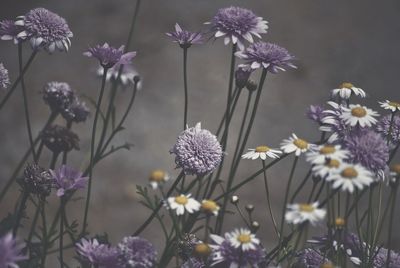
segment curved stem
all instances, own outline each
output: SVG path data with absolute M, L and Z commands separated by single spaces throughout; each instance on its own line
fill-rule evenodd
M 266 161 L 262 160 L 263 173 L 265 189 L 266 193 L 267 200 L 269 213 L 271 217 L 271 221 L 272 220 L 275 232 L 278 238 L 280 237 L 280 234 L 278 230 L 277 225 L 273 212 L 271 205 L 270 193 L 268 183 L 266 172 L 266 167 L 265 162 Z
M 188 91 L 187 72 L 187 52 L 188 48 L 186 47 L 184 48 L 183 49 L 183 69 L 184 87 L 184 117 L 183 126 L 183 130 L 185 130 L 187 126 L 187 121 L 188 103 Z

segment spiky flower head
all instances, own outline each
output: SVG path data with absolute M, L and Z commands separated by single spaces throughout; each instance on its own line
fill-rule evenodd
M 97 239 L 89 239 L 82 238 L 76 245 L 76 250 L 79 255 L 81 259 L 97 267 L 102 268 L 115 268 L 118 261 L 119 252 L 116 248 L 106 244 L 99 243 Z
M 36 8 L 31 10 L 26 14 L 17 18 L 15 24 L 24 28 L 17 36 L 19 38 L 29 40 L 33 49 L 38 49 L 43 48 L 49 52 L 53 52 L 57 49 L 60 51 L 67 51 L 71 45 L 70 39 L 73 35 L 65 19 L 54 13 L 44 8 Z
M 170 37 L 173 41 L 174 42 L 179 44 L 181 48 L 185 48 L 186 49 L 190 47 L 191 45 L 196 44 L 202 44 L 203 42 L 203 37 L 201 33 L 199 32 L 191 32 L 181 28 L 181 27 L 177 22 L 175 25 L 175 31 L 166 33 L 166 35 Z
M 85 122 L 88 117 L 90 113 L 90 109 L 87 106 L 85 102 L 81 101 L 76 97 L 75 98 L 71 105 L 66 109 L 61 112 L 61 114 L 65 119 L 66 121 L 71 122 L 79 123 L 81 122 Z
M 218 167 L 221 162 L 223 153 L 221 146 L 217 139 L 217 137 L 207 130 L 201 128 L 201 123 L 197 123 L 195 127 L 188 128 L 179 135 L 176 143 L 170 152 L 175 155 L 175 162 L 178 168 L 182 168 L 186 175 L 204 175 L 211 172 Z
M 118 245 L 118 250 L 120 254 L 119 261 L 122 268 L 149 268 L 154 267 L 156 261 L 157 253 L 153 245 L 148 241 L 144 239 L 139 237 L 130 236 L 124 238 Z
M 380 118 L 376 125 L 376 131 L 380 133 L 385 137 L 389 137 L 391 143 L 396 144 L 400 141 L 400 116 L 396 115 L 394 115 L 393 120 L 391 119 L 392 115 L 385 115 Z
M 244 39 L 251 43 L 255 42 L 253 41 L 253 35 L 259 38 L 261 38 L 260 34 L 266 33 L 268 28 L 267 21 L 253 13 L 251 10 L 239 7 L 231 6 L 232 7 L 223 8 L 219 9 L 217 13 L 214 17 L 210 23 L 211 25 L 211 29 L 214 33 L 215 38 L 224 37 L 224 41 L 225 45 L 229 44 L 231 40 L 233 44 L 237 44 L 240 50 L 244 50 Z
M 294 58 L 286 49 L 278 45 L 261 41 L 259 41 L 252 44 L 244 50 L 236 52 L 235 55 L 245 61 L 245 65 L 240 65 L 253 69 L 263 68 L 272 73 L 276 73 L 279 71 L 284 71 L 288 68 L 297 68 L 292 62 Z
M 52 112 L 60 113 L 64 112 L 69 109 L 70 106 L 74 100 L 75 96 L 74 92 L 71 88 L 68 83 L 52 81 L 46 84 L 43 89 L 43 99 L 49 106 Z
M 62 165 L 61 167 L 55 170 L 49 170 L 53 178 L 54 185 L 57 190 L 57 196 L 61 197 L 61 196 L 65 195 L 67 191 L 75 190 L 84 188 L 89 177 L 83 177 L 83 173 L 68 166 Z
M 4 88 L 3 89 L 7 88 L 10 83 L 10 81 L 8 71 L 1 62 L 0 64 L 0 88 Z
M 195 247 L 200 241 L 196 236 L 195 234 L 187 233 L 185 233 L 178 241 L 176 245 L 178 255 L 184 260 L 188 260 L 192 255 Z
M 18 181 L 21 186 L 26 192 L 37 195 L 41 197 L 45 197 L 49 195 L 51 191 L 52 183 L 52 178 L 49 171 L 43 168 L 36 164 L 28 164 L 25 169 L 23 178 Z
M 294 267 L 305 268 L 318 268 L 323 267 L 322 265 L 326 263 L 328 263 L 328 259 L 323 256 L 325 255 L 318 250 L 318 249 L 307 248 L 297 253 L 296 260 Z
M 392 250 L 390 251 L 390 255 L 389 264 L 388 261 L 388 249 L 384 248 L 379 248 L 374 256 L 373 260 L 372 261 L 373 267 L 387 267 L 391 268 L 400 267 L 400 254 Z
M 15 21 L 11 20 L 2 20 L 4 21 L 0 21 L 0 39 L 3 40 L 13 40 L 14 44 L 17 44 L 20 40 L 20 38 L 18 38 L 18 34 L 22 31 L 23 31 L 23 27 L 19 26 L 15 24 Z
M 306 113 L 307 118 L 315 122 L 320 125 L 324 124 L 323 123 L 322 120 L 324 117 L 324 108 L 320 105 L 310 105 Z
M 0 268 L 11 268 L 9 267 L 17 268 L 19 267 L 17 263 L 22 260 L 24 260 L 28 258 L 22 254 L 22 250 L 24 247 L 24 245 L 18 244 L 15 238 L 14 239 L 12 235 L 13 234 L 9 233 L 0 238 Z
M 57 125 L 53 125 L 42 131 L 40 135 L 43 142 L 46 147 L 54 153 L 67 152 L 71 151 L 73 149 L 79 150 L 79 137 L 73 132 L 67 128 L 62 126 Z
M 132 60 L 136 55 L 136 52 L 129 52 L 125 53 L 124 51 L 125 47 L 123 46 L 117 49 L 117 48 L 110 46 L 106 43 L 103 45 L 98 45 L 94 47 L 90 47 L 87 51 L 82 54 L 89 57 L 93 57 L 99 60 L 100 65 L 105 69 L 109 69 L 115 66 L 125 65 L 126 64 L 130 64 Z

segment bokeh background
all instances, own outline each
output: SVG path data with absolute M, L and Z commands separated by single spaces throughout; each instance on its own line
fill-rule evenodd
M 280 44 L 296 56 L 299 69 L 268 76 L 255 124 L 247 147 L 265 144 L 276 146 L 293 132 L 310 140 L 317 140 L 319 136 L 316 126 L 304 118 L 305 111 L 308 105 L 327 101 L 330 89 L 347 80 L 368 92 L 369 98 L 363 102 L 377 109 L 376 100 L 399 99 L 400 2 L 396 0 L 341 0 L 331 1 L 249 0 L 245 1 L 225 0 L 142 0 L 132 47 L 138 53 L 134 63 L 143 80 L 143 88 L 139 93 L 132 113 L 125 124 L 126 130 L 117 137 L 115 145 L 129 141 L 135 145 L 130 151 L 122 151 L 106 159 L 95 170 L 89 225 L 92 234 L 107 232 L 112 242 L 116 243 L 125 235 L 131 234 L 150 213 L 139 204 L 135 189 L 135 184 L 146 185 L 149 172 L 156 168 L 164 169 L 173 175 L 178 173 L 174 168 L 174 160 L 169 151 L 182 127 L 183 112 L 182 50 L 165 36 L 165 32 L 171 31 L 176 22 L 191 30 L 206 30 L 204 22 L 209 21 L 219 8 L 234 5 L 250 8 L 269 22 L 270 30 L 262 39 Z M 96 61 L 82 56 L 82 52 L 91 45 L 106 42 L 117 47 L 125 43 L 135 4 L 134 0 L 76 0 L 62 1 L 40 0 L 1 0 L 0 19 L 13 18 L 35 7 L 45 7 L 66 18 L 74 35 L 69 53 L 39 54 L 26 76 L 34 133 L 38 132 L 49 115 L 48 107 L 41 101 L 40 90 L 47 81 L 66 81 L 82 95 L 97 96 L 101 82 L 95 74 Z M 204 128 L 215 131 L 225 107 L 229 71 L 230 49 L 222 44 L 221 40 L 190 48 L 188 68 L 189 78 L 189 125 L 201 121 Z M 28 142 L 22 104 L 21 93 L 18 89 L 0 115 L 0 144 L 2 151 L 0 158 L 0 187 L 4 184 L 28 146 Z M 239 192 L 241 206 L 252 202 L 256 206 L 255 219 L 261 223 L 259 236 L 269 249 L 276 239 L 270 222 L 266 217 L 266 204 L 261 176 Z M 287 159 L 269 171 L 274 209 L 279 212 L 292 159 Z M 73 128 L 81 137 L 81 150 L 71 154 L 71 166 L 80 167 L 87 163 L 92 118 L 86 123 Z M 13 79 L 17 77 L 17 49 L 11 42 L 0 42 L 0 60 L 8 68 Z M 237 178 L 238 182 L 260 168 L 258 162 L 242 161 Z M 6 215 L 19 193 L 15 185 L 0 206 L 0 216 Z M 162 247 L 161 229 L 154 223 L 142 236 Z M 240 115 L 233 119 L 227 154 L 232 150 L 240 122 Z M 78 201 L 67 210 L 71 217 L 81 219 L 84 201 Z M 229 231 L 231 227 L 244 225 L 238 216 L 228 216 L 224 230 Z M 125 107 L 131 88 L 120 94 L 117 107 Z M 302 162 L 296 173 L 298 183 L 305 175 L 307 166 Z M 394 231 L 395 248 L 400 248 L 400 233 Z M 239 115 L 244 108 L 245 97 L 238 102 Z M 59 204 L 55 200 L 48 205 L 53 209 Z M 48 158 L 44 157 L 41 163 L 48 166 Z M 28 57 L 31 49 L 26 45 L 25 52 Z

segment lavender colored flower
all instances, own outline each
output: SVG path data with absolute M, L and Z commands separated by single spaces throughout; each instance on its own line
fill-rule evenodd
M 80 257 L 85 261 L 89 262 L 94 265 L 100 268 L 117 268 L 118 258 L 119 254 L 116 248 L 106 244 L 100 244 L 97 239 L 92 239 L 88 240 L 83 237 L 76 245 L 76 250 Z
M 239 67 L 235 72 L 235 82 L 236 86 L 240 89 L 245 88 L 249 80 L 251 74 L 251 70 L 252 69 Z
M 56 170 L 50 170 L 50 172 L 53 178 L 55 187 L 57 190 L 57 196 L 61 197 L 61 196 L 65 195 L 66 192 L 71 190 L 75 190 L 84 188 L 88 179 L 88 177 L 83 177 L 83 173 L 79 171 L 65 165 L 62 165 L 61 167 Z
M 130 52 L 124 53 L 124 46 L 122 46 L 118 49 L 110 46 L 106 42 L 103 46 L 98 45 L 90 48 L 82 54 L 89 57 L 93 57 L 99 60 L 101 67 L 108 69 L 117 66 L 129 64 L 134 57 L 136 56 L 136 52 Z
M 0 87 L 5 89 L 10 83 L 8 71 L 1 62 L 0 65 Z
M 400 267 L 400 254 L 391 250 L 390 252 L 390 256 L 389 263 L 387 266 L 388 256 L 388 249 L 384 248 L 379 248 L 378 251 L 372 261 L 373 267 L 384 267 L 395 268 Z
M 175 31 L 166 33 L 166 35 L 172 38 L 173 42 L 175 42 L 179 44 L 181 48 L 188 48 L 192 45 L 195 44 L 199 44 L 203 43 L 203 38 L 201 33 L 199 32 L 194 33 L 181 28 L 179 24 L 177 22 L 175 25 Z
M 325 255 L 318 250 L 318 249 L 307 248 L 297 253 L 296 260 L 294 267 L 305 268 L 318 268 L 322 267 L 323 264 L 328 263 L 329 263 L 329 260 L 322 255 Z
M 145 239 L 138 237 L 129 236 L 124 238 L 118 245 L 118 249 L 120 256 L 120 263 L 121 267 L 126 268 L 148 268 L 153 267 L 156 261 L 157 253 L 153 245 Z
M 306 114 L 307 118 L 315 122 L 320 125 L 323 125 L 322 120 L 324 117 L 324 108 L 320 105 L 310 105 L 310 106 L 307 110 Z
M 390 127 L 391 123 L 391 115 L 385 115 L 387 116 L 382 116 L 378 122 L 377 121 L 376 128 L 377 132 L 381 133 L 384 137 L 388 137 L 390 132 L 390 139 L 392 143 L 397 144 L 400 140 L 400 116 L 396 115 L 394 116 L 392 124 L 392 127 Z
M 181 268 L 205 268 L 206 266 L 206 265 L 203 260 L 200 260 L 196 258 L 192 257 L 193 258 L 190 258 L 182 264 Z
M 130 64 L 126 64 L 122 69 L 122 71 L 117 82 L 121 83 L 125 87 L 129 85 L 134 84 L 136 78 L 141 76 L 139 74 L 134 67 Z M 114 66 L 107 71 L 106 78 L 107 81 L 116 81 L 118 78 L 119 70 L 119 66 Z M 104 73 L 104 68 L 100 66 L 99 67 L 96 74 L 101 77 L 102 77 Z M 139 91 L 142 87 L 142 82 L 140 79 L 138 82 L 137 88 Z
M 24 171 L 24 176 L 18 181 L 21 186 L 26 192 L 38 195 L 41 197 L 45 197 L 49 195 L 51 191 L 52 183 L 52 178 L 49 171 L 43 168 L 36 164 L 28 164 Z
M 90 110 L 87 106 L 85 102 L 81 101 L 76 97 L 75 98 L 71 105 L 66 109 L 62 111 L 61 112 L 62 116 L 69 122 L 74 122 L 76 123 L 85 122 L 90 113 Z
M 40 135 L 43 142 L 46 147 L 54 153 L 67 152 L 71 151 L 73 149 L 79 150 L 79 137 L 75 133 L 68 129 L 62 126 L 57 125 L 53 125 L 42 131 Z
M 43 48 L 44 49 L 51 53 L 57 49 L 60 51 L 67 51 L 71 45 L 70 39 L 73 35 L 65 19 L 54 13 L 44 8 L 36 8 L 29 11 L 26 15 L 18 17 L 15 23 L 18 26 L 22 26 L 23 30 L 16 36 L 19 38 L 29 40 L 33 49 Z
M 13 40 L 15 45 L 16 44 L 20 41 L 20 40 L 17 35 L 23 30 L 23 27 L 16 25 L 15 26 L 15 21 L 11 20 L 2 20 L 4 21 L 0 21 L 0 39 L 3 40 Z
M 286 49 L 279 46 L 275 44 L 259 41 L 253 44 L 252 44 L 245 50 L 236 52 L 235 55 L 240 58 L 245 60 L 246 64 L 242 65 L 253 69 L 263 68 L 272 73 L 277 73 L 279 70 L 284 71 L 288 68 L 297 68 L 292 62 L 294 58 Z
M 217 13 L 214 17 L 210 23 L 211 25 L 211 30 L 216 33 L 214 34 L 215 38 L 224 37 L 224 41 L 225 45 L 229 44 L 231 40 L 233 44 L 237 44 L 240 50 L 244 50 L 244 39 L 251 43 L 255 42 L 253 41 L 253 35 L 259 38 L 261 38 L 260 34 L 266 33 L 268 28 L 267 21 L 263 20 L 263 18 L 257 16 L 250 10 L 243 8 L 231 6 L 232 7 L 223 8 L 219 9 Z
M 46 84 L 43 89 L 43 99 L 49 106 L 52 112 L 61 113 L 68 109 L 74 100 L 75 96 L 73 91 L 68 83 L 62 82 L 57 82 L 53 81 Z
M 358 163 L 362 165 L 368 169 L 376 173 L 381 172 L 387 169 L 387 162 L 389 158 L 389 148 L 385 139 L 378 133 L 372 130 L 363 129 L 365 130 L 353 130 L 350 134 L 345 136 L 343 140 L 343 147 L 349 151 L 351 155 L 349 161 L 352 161 L 354 163 Z
M 22 245 L 18 245 L 16 240 L 13 237 L 11 233 L 9 233 L 0 238 L 0 268 L 7 268 L 12 267 L 17 268 L 19 267 L 17 263 L 22 260 L 28 259 L 26 257 L 22 255 L 21 251 L 24 246 Z
M 182 168 L 186 175 L 204 175 L 213 171 L 217 167 L 218 167 L 222 159 L 223 152 L 220 144 L 217 139 L 217 137 L 207 130 L 201 128 L 201 123 L 197 123 L 195 127 L 188 128 L 180 134 L 175 145 L 170 152 L 175 155 L 175 162 L 178 168 Z

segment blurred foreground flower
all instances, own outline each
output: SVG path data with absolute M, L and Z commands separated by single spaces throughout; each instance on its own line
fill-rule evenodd
M 17 268 L 19 267 L 17 263 L 22 260 L 24 260 L 28 258 L 21 253 L 23 246 L 24 245 L 18 245 L 16 240 L 13 237 L 11 233 L 9 233 L 0 238 L 0 267 L 3 268 L 8 268 L 10 267 Z
M 124 53 L 124 46 L 122 46 L 118 49 L 110 46 L 106 43 L 102 46 L 98 45 L 90 48 L 82 54 L 89 57 L 93 57 L 99 60 L 100 65 L 105 69 L 109 69 L 113 67 L 123 65 L 130 64 L 132 60 L 136 55 L 136 52 L 130 52 Z
M 61 167 L 56 170 L 50 170 L 50 172 L 53 177 L 55 186 L 57 190 L 57 196 L 61 197 L 61 196 L 65 195 L 67 191 L 75 190 L 84 188 L 88 179 L 87 177 L 83 177 L 81 172 L 65 165 L 62 165 Z
M 353 84 L 346 82 L 344 83 L 343 83 L 337 88 L 332 90 L 331 94 L 333 98 L 334 97 L 339 96 L 340 98 L 345 100 L 349 99 L 352 95 L 355 95 L 364 98 L 366 97 L 366 93 L 360 88 L 355 87 Z
M 182 194 L 175 197 L 169 197 L 167 201 L 168 202 L 167 207 L 173 210 L 176 210 L 176 214 L 179 216 L 184 214 L 185 210 L 189 213 L 194 213 L 194 212 L 199 210 L 201 206 L 201 204 L 196 200 L 192 198 L 190 194 L 186 195 Z
M 0 65 L 0 87 L 4 89 L 7 88 L 10 83 L 10 81 L 8 71 L 1 62 Z
M 326 214 L 326 210 L 318 208 L 319 204 L 318 202 L 315 202 L 311 204 L 291 204 L 287 206 L 288 211 L 285 214 L 285 219 L 288 223 L 295 224 L 300 224 L 304 222 L 308 222 L 314 225 L 323 220 Z

